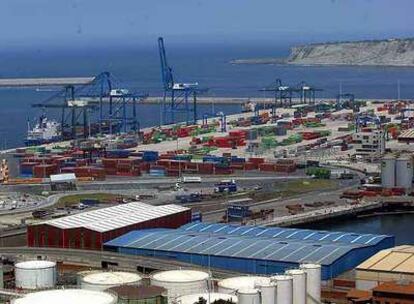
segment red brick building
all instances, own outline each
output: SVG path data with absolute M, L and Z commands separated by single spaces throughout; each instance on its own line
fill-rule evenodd
M 94 210 L 60 218 L 33 225 L 28 226 L 27 231 L 27 243 L 29 247 L 46 247 L 67 248 L 97 250 L 101 250 L 104 243 L 128 232 L 136 229 L 155 228 L 176 228 L 185 224 L 191 221 L 191 209 L 177 205 L 154 206 L 138 202 L 134 202 L 115 206 Z

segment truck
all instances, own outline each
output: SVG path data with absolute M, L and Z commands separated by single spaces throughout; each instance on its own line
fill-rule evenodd
M 182 176 L 179 180 L 179 182 L 186 183 L 201 183 L 202 181 L 201 177 L 193 176 Z
M 214 192 L 217 193 L 221 193 L 226 192 L 228 193 L 237 192 L 237 185 L 235 180 L 233 179 L 229 180 L 223 180 L 216 184 L 215 185 Z

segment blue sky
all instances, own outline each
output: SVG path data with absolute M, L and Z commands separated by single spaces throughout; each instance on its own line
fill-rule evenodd
M 0 36 L 4 46 L 49 45 L 88 45 L 96 43 L 147 44 L 159 35 L 174 37 L 176 41 L 219 42 L 252 40 L 300 42 L 349 39 L 363 39 L 387 37 L 403 37 L 412 36 L 414 29 L 414 20 L 411 16 L 414 8 L 414 1 L 409 0 L 223 0 L 0 0 Z

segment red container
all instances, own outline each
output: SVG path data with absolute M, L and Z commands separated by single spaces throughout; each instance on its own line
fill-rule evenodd
M 260 171 L 269 172 L 273 172 L 275 167 L 275 164 L 273 163 L 263 163 L 259 165 L 259 169 Z
M 33 174 L 35 178 L 46 178 L 53 174 L 57 174 L 57 165 L 53 164 L 41 164 L 33 167 Z
M 232 174 L 235 172 L 230 168 L 215 168 L 214 170 L 214 174 L 217 175 L 227 175 Z
M 248 162 L 253 163 L 257 165 L 261 164 L 265 162 L 265 159 L 264 158 L 260 158 L 252 157 L 248 159 Z
M 244 162 L 244 166 L 243 169 L 247 171 L 248 170 L 253 170 L 258 169 L 258 165 L 257 165 L 254 163 L 250 162 L 246 162 L 245 164 Z

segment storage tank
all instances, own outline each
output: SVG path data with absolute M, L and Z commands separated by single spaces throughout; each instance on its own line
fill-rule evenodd
M 240 289 L 253 289 L 258 287 L 256 286 L 266 285 L 270 285 L 271 281 L 269 277 L 254 276 L 242 276 L 238 277 L 234 277 L 222 280 L 218 282 L 218 293 L 233 293 Z
M 81 271 L 77 272 L 76 277 L 77 286 L 80 287 L 81 285 L 82 278 L 90 274 L 97 273 L 99 273 L 103 271 L 101 270 L 83 270 L 85 271 Z
M 292 304 L 293 302 L 293 277 L 289 275 L 277 275 L 270 278 L 276 283 L 276 303 L 279 304 Z
M 118 300 L 118 304 L 168 304 L 167 291 L 165 288 L 156 286 L 137 286 L 125 285 L 123 286 L 118 286 L 110 288 L 107 291 L 117 295 Z
M 275 304 L 276 298 L 276 286 L 274 283 L 270 283 L 268 284 L 263 284 L 257 285 L 258 290 L 259 288 L 261 299 L 261 304 Z
M 412 187 L 413 171 L 412 159 L 410 157 L 406 156 L 402 156 L 402 157 L 397 158 L 395 167 L 396 169 L 395 186 L 401 188 L 403 188 L 407 190 L 411 190 Z
M 123 272 L 115 271 L 117 272 L 98 272 L 89 274 L 81 278 L 81 288 L 91 290 L 102 291 L 107 289 L 111 287 L 127 285 L 141 285 L 142 281 L 142 277 L 137 273 Z
M 53 288 L 56 283 L 56 263 L 51 261 L 37 260 L 28 261 L 17 263 L 15 265 L 15 282 L 16 288 L 29 289 L 38 289 Z
M 396 181 L 396 172 L 395 168 L 396 164 L 396 160 L 394 156 L 390 155 L 386 156 L 384 156 L 381 162 L 381 179 L 382 187 L 385 188 L 391 188 L 395 187 Z
M 25 295 L 21 298 L 11 300 L 12 304 L 50 304 L 54 303 L 61 304 L 117 304 L 117 297 L 114 295 L 106 292 L 96 291 L 77 289 L 60 289 L 58 290 L 50 290 L 42 291 L 31 293 Z
M 173 270 L 167 271 L 157 272 L 151 275 L 151 285 L 163 287 L 167 289 L 168 300 L 171 301 L 178 297 L 191 294 L 208 292 L 209 288 L 208 289 L 209 274 L 203 271 L 191 270 Z
M 225 294 L 221 293 L 217 293 L 211 292 L 213 293 L 200 293 L 182 296 L 177 298 L 177 303 L 184 304 L 193 304 L 197 302 L 198 302 L 199 298 L 204 298 L 207 302 L 207 304 L 209 304 L 219 300 L 232 301 L 230 302 L 237 303 L 238 299 L 236 295 Z
M 288 270 L 287 269 L 286 274 L 292 276 L 293 280 L 293 304 L 306 304 L 306 294 L 307 290 L 306 285 L 306 274 L 304 270 L 298 269 L 291 269 L 293 270 Z
M 260 304 L 260 299 L 259 290 L 257 289 L 246 288 L 242 288 L 237 291 L 238 303 L 239 304 Z
M 321 265 L 317 264 L 309 263 L 305 264 L 300 264 L 300 269 L 304 270 L 306 274 L 307 297 L 307 303 L 314 303 L 313 299 L 317 301 L 318 302 L 320 302 L 321 294 Z

